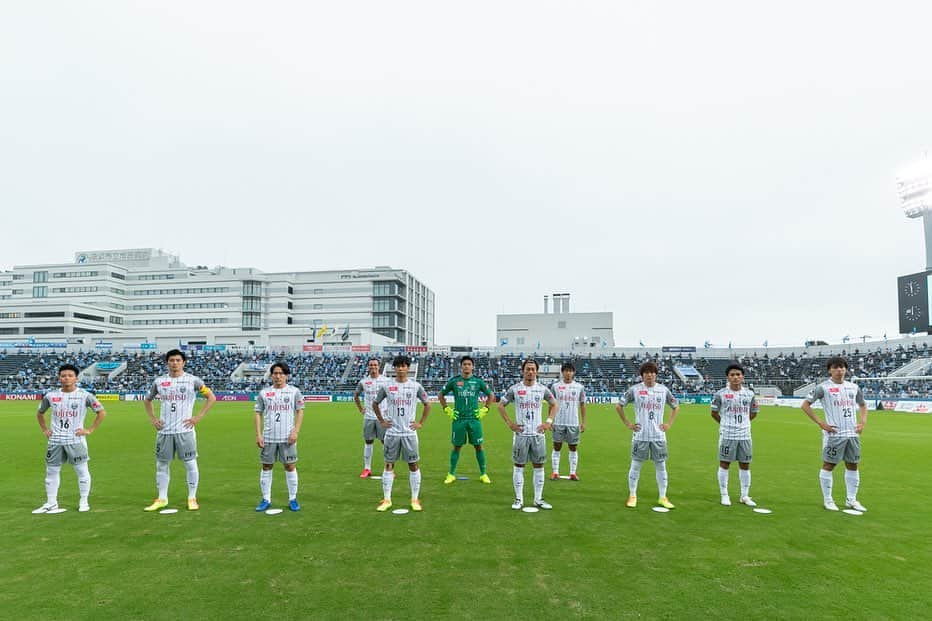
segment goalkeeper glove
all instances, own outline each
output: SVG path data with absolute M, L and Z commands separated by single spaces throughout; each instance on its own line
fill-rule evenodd
M 487 415 L 489 411 L 489 407 L 480 407 L 478 410 L 476 415 L 478 419 L 482 419 L 485 415 Z
M 454 409 L 453 406 L 446 406 L 448 407 L 444 408 L 444 412 L 448 415 L 451 420 L 455 420 L 458 418 L 457 414 Z

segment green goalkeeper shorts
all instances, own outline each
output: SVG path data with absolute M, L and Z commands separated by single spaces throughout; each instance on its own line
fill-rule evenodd
M 468 441 L 470 445 L 478 446 L 483 443 L 483 434 L 481 421 L 477 419 L 465 419 L 463 420 L 454 420 L 452 423 L 452 444 L 455 446 L 463 446 Z

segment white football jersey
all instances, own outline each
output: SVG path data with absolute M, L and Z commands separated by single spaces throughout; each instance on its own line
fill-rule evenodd
M 39 414 L 52 409 L 50 424 L 52 434 L 49 439 L 49 445 L 67 445 L 79 443 L 84 439 L 74 434 L 76 430 L 84 427 L 84 422 L 87 409 L 91 408 L 95 412 L 101 411 L 103 407 L 94 395 L 80 388 L 70 392 L 65 392 L 60 389 L 51 390 L 44 395 L 38 409 Z
M 550 390 L 558 402 L 559 408 L 554 420 L 554 425 L 569 426 L 580 426 L 579 411 L 579 405 L 585 403 L 586 399 L 585 389 L 583 385 L 575 381 L 566 384 L 563 380 L 559 380 L 550 386 Z
M 554 397 L 550 389 L 536 382 L 532 386 L 528 386 L 521 382 L 512 386 L 506 391 L 501 400 L 503 406 L 513 401 L 515 405 L 515 419 L 517 424 L 524 427 L 517 435 L 534 436 L 541 436 L 545 434 L 536 431 L 543 421 L 542 412 L 544 402 L 555 403 Z
M 188 373 L 184 373 L 180 376 L 175 377 L 164 375 L 157 378 L 150 387 L 145 399 L 150 401 L 158 397 L 160 401 L 159 416 L 164 426 L 157 432 L 161 434 L 171 434 L 191 432 L 194 428 L 187 428 L 182 424 L 184 420 L 192 418 L 197 393 L 207 394 L 207 388 L 201 379 Z
M 410 428 L 410 424 L 415 420 L 416 408 L 416 401 L 427 404 L 428 397 L 423 387 L 416 381 L 409 379 L 403 383 L 390 378 L 379 390 L 374 402 L 379 404 L 382 418 L 391 422 L 392 426 L 385 431 L 386 435 L 405 436 L 416 435 L 416 431 Z
M 378 395 L 379 389 L 390 380 L 386 376 L 380 375 L 373 379 L 367 375 L 358 382 L 354 395 L 363 395 L 364 409 L 364 418 L 374 420 L 377 418 L 372 408 L 372 403 Z
M 287 442 L 291 433 L 295 426 L 296 413 L 304 409 L 304 398 L 301 392 L 296 386 L 287 385 L 282 388 L 266 387 L 257 395 L 254 409 L 256 413 L 263 415 L 263 438 L 264 442 L 281 443 Z
M 758 413 L 759 409 L 755 394 L 752 390 L 743 386 L 737 391 L 732 390 L 727 386 L 714 394 L 711 405 L 711 411 L 719 413 L 720 417 L 720 423 L 719 434 L 721 439 L 730 440 L 751 440 L 751 426 L 750 415 Z
M 866 403 L 859 386 L 849 381 L 845 381 L 839 384 L 829 379 L 816 386 L 804 400 L 811 404 L 821 400 L 825 415 L 826 423 L 836 428 L 836 432 L 830 435 L 837 437 L 856 437 L 857 411 L 860 406 Z
M 649 387 L 642 382 L 630 387 L 623 396 L 621 400 L 622 406 L 633 403 L 635 414 L 635 422 L 640 425 L 640 430 L 633 433 L 632 441 L 666 441 L 665 432 L 659 428 L 663 421 L 665 404 L 673 408 L 678 407 L 678 401 L 665 385 L 659 384 Z

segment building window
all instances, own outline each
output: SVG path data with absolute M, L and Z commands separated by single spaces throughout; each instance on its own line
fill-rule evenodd
M 287 325 L 293 325 L 293 317 L 289 316 L 288 318 L 287 316 Z
M 104 330 L 84 328 L 78 327 L 73 327 L 73 334 L 97 334 L 104 333 Z
M 52 327 L 24 327 L 24 334 L 64 334 L 64 330 L 65 330 L 63 326 L 56 326 Z
M 119 273 L 113 272 L 111 272 L 110 276 L 115 279 L 125 280 L 126 279 L 125 275 Z
M 0 313 L 0 319 L 16 319 L 20 318 L 20 313 L 16 312 L 2 312 L 4 313 Z
M 54 312 L 51 311 L 47 312 L 25 312 L 23 316 L 25 318 L 64 318 L 65 314 L 64 311 Z
M 48 271 L 38 271 L 33 273 L 33 283 L 43 283 L 47 282 L 48 278 Z
M 558 321 L 557 324 L 557 328 L 560 329 L 565 329 L 566 327 L 566 321 Z
M 294 293 L 294 287 L 289 285 L 287 288 L 287 292 L 289 295 L 293 295 Z
M 74 312 L 72 316 L 76 319 L 81 319 L 93 321 L 104 322 L 104 317 L 100 316 L 86 314 L 82 313 Z
M 109 315 L 109 323 L 117 325 L 122 325 L 124 324 L 124 320 L 122 317 Z
M 33 289 L 33 298 L 43 298 L 47 297 L 48 293 L 48 286 L 34 286 Z
M 11 328 L 5 327 L 0 327 L 0 334 L 15 335 L 20 333 L 18 328 L 15 327 Z
M 292 301 L 288 301 L 287 304 L 287 309 L 289 310 L 293 310 L 293 303 Z

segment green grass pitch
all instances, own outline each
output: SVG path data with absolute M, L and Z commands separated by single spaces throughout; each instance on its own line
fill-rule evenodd
M 772 515 L 758 515 L 738 503 L 736 465 L 731 472 L 733 507 L 720 507 L 715 476 L 717 429 L 705 406 L 685 406 L 669 435 L 670 498 L 678 508 L 665 515 L 650 510 L 657 493 L 652 464 L 644 465 L 638 509 L 625 509 L 631 436 L 609 406 L 591 406 L 580 450 L 580 482 L 546 482 L 545 497 L 555 509 L 531 515 L 511 510 L 510 433 L 494 412 L 484 421 L 492 486 L 479 484 L 472 449 L 466 446 L 457 473 L 470 479 L 443 486 L 449 455 L 449 422 L 437 406 L 421 434 L 423 513 L 397 516 L 374 511 L 382 493 L 379 482 L 359 479 L 362 449 L 360 418 L 351 404 L 309 404 L 300 441 L 300 512 L 269 516 L 252 511 L 259 498 L 257 452 L 253 440 L 251 404 L 220 403 L 199 426 L 201 512 L 186 512 L 183 467 L 173 462 L 170 504 L 182 510 L 173 516 L 142 512 L 154 496 L 153 431 L 137 402 L 106 402 L 110 417 L 89 439 L 93 482 L 90 513 L 76 513 L 77 487 L 72 467 L 64 466 L 59 501 L 69 512 L 51 516 L 29 513 L 44 501 L 44 441 L 34 420 L 35 403 L 0 402 L 3 554 L 0 564 L 0 610 L 7 619 L 376 619 L 513 618 L 926 619 L 932 575 L 930 488 L 932 417 L 873 412 L 863 437 L 862 500 L 870 512 L 859 517 L 823 511 L 817 477 L 820 462 L 820 432 L 799 410 L 764 408 L 754 425 L 753 497 Z M 395 506 L 408 505 L 407 469 L 400 467 L 394 490 Z M 284 508 L 286 496 L 281 466 L 276 464 L 272 505 Z M 835 500 L 844 501 L 841 469 L 835 478 Z M 376 448 L 375 471 L 381 470 L 380 449 Z M 533 492 L 528 466 L 525 494 Z

